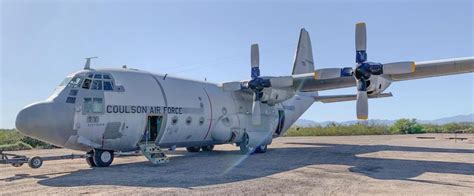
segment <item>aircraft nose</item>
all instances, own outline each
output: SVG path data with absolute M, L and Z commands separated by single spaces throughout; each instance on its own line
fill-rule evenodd
M 72 129 L 73 119 L 73 109 L 68 108 L 65 104 L 56 104 L 52 102 L 41 102 L 26 107 L 19 112 L 16 119 L 16 126 L 17 130 L 24 134 L 56 145 L 61 146 L 66 142 L 70 135 Z

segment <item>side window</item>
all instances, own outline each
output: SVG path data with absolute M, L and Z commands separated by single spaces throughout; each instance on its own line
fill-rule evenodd
M 112 91 L 113 89 L 113 83 L 110 81 L 104 81 L 103 86 L 104 84 L 104 90 L 108 91 Z
M 67 97 L 66 102 L 67 103 L 75 103 L 76 99 L 76 97 Z
M 92 84 L 92 88 L 90 89 L 95 90 L 102 90 L 102 81 L 100 80 L 94 80 Z
M 84 98 L 84 112 L 87 113 L 102 113 L 103 111 L 103 99 L 101 98 Z
M 102 98 L 93 98 L 92 112 L 95 113 L 102 113 L 103 111 L 103 102 Z
M 83 82 L 82 88 L 87 89 L 89 89 L 91 84 L 91 81 L 93 81 L 89 79 L 85 79 L 84 84 Z
M 89 113 L 93 112 L 92 111 L 92 99 L 90 98 L 84 98 L 84 112 Z

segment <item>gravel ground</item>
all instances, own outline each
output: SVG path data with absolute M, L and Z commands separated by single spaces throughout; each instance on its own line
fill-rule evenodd
M 230 145 L 217 146 L 214 152 L 186 153 L 183 149 L 167 153 L 171 157 L 169 163 L 155 166 L 150 163 L 142 156 L 116 157 L 112 166 L 105 168 L 89 168 L 83 159 L 51 161 L 45 162 L 41 168 L 33 170 L 26 166 L 15 168 L 8 165 L 0 165 L 0 194 L 5 195 L 28 194 L 32 195 L 57 194 L 112 194 L 116 195 L 133 194 L 160 194 L 169 195 L 210 194 L 214 195 L 231 194 L 253 194 L 342 195 L 384 195 L 388 194 L 405 195 L 474 195 L 474 135 L 460 135 L 469 139 L 457 142 L 447 139 L 453 135 L 446 134 L 431 134 L 421 136 L 435 136 L 435 139 L 416 139 L 417 135 L 381 136 L 301 137 L 288 137 L 275 139 L 267 153 L 248 156 L 240 155 L 237 147 Z M 35 150 L 17 152 L 20 154 L 42 156 L 81 153 L 65 149 Z

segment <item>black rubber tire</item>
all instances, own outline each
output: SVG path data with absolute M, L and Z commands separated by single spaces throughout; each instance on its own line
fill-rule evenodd
M 41 167 L 43 162 L 43 161 L 40 157 L 36 156 L 31 158 L 28 161 L 28 166 L 31 168 L 36 169 Z
M 94 150 L 93 161 L 97 167 L 107 167 L 112 163 L 114 158 L 114 154 L 113 151 L 104 150 L 98 149 L 96 149 Z
M 186 147 L 186 150 L 189 152 L 194 152 L 192 153 L 197 152 L 198 152 L 202 149 L 199 147 Z
M 214 145 L 207 145 L 209 146 L 205 146 L 201 147 L 202 151 L 204 151 L 208 152 L 213 151 L 214 147 Z
M 93 156 L 94 152 L 92 151 L 88 151 L 90 152 L 85 153 L 90 156 L 86 157 L 86 161 L 89 166 L 92 167 L 96 167 L 96 165 L 93 160 Z
M 254 147 L 250 147 L 249 144 L 249 137 L 247 133 L 245 133 L 243 137 L 242 143 L 241 141 L 239 145 L 241 154 L 250 155 L 248 154 L 253 154 L 255 152 L 255 148 Z
M 267 145 L 262 145 L 258 146 L 255 150 L 255 153 L 266 153 L 267 151 Z

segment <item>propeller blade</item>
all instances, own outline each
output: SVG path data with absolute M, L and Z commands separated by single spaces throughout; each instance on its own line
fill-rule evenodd
M 365 91 L 358 91 L 357 94 L 357 103 L 356 108 L 357 118 L 360 120 L 367 120 L 368 118 L 368 99 L 367 92 Z
M 253 44 L 251 47 L 251 66 L 252 68 L 259 67 L 259 49 L 258 44 Z
M 259 51 L 258 44 L 253 44 L 251 47 L 251 77 L 252 79 L 256 78 L 260 76 L 259 63 Z
M 415 72 L 416 67 L 415 62 L 408 61 L 406 62 L 399 62 L 383 64 L 383 74 L 400 74 L 411 73 Z
M 356 24 L 356 32 L 355 39 L 356 39 L 355 43 L 356 47 L 356 51 L 366 51 L 366 31 L 366 24 L 362 22 Z
M 270 83 L 272 88 L 273 87 L 278 88 L 289 87 L 293 85 L 293 78 L 290 76 L 282 76 L 280 77 L 274 77 L 270 78 Z
M 252 106 L 252 124 L 255 125 L 260 125 L 261 121 L 261 117 L 260 104 L 261 104 L 259 100 L 256 100 L 257 93 L 254 93 L 254 100 Z
M 240 82 L 225 82 L 227 83 L 223 83 L 223 90 L 227 92 L 238 91 L 242 89 L 242 83 Z

